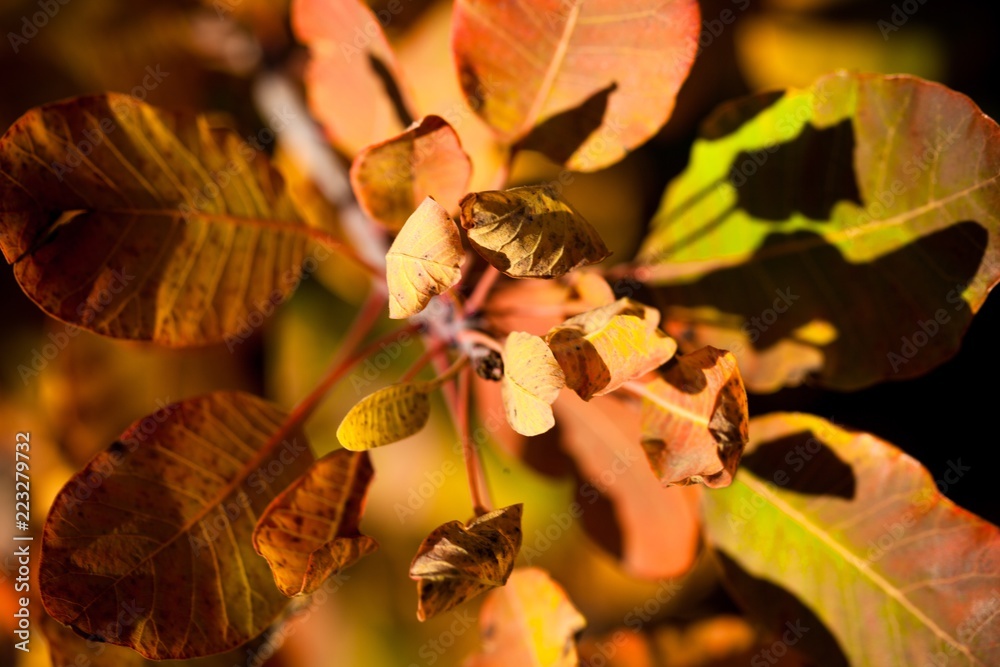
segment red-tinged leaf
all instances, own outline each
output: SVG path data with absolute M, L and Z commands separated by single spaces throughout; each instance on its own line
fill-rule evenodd
M 259 520 L 253 534 L 254 549 L 267 560 L 279 590 L 288 597 L 312 593 L 328 578 L 376 550 L 378 545 L 375 540 L 360 533 L 359 526 L 369 485 L 374 474 L 368 454 L 337 450 L 317 462 L 300 478 L 273 500 Z
M 674 356 L 677 348 L 676 342 L 659 329 L 660 312 L 626 297 L 610 304 L 593 309 L 573 317 L 548 332 L 545 338 L 566 376 L 566 384 L 586 400 L 614 391 L 626 382 L 643 375 L 659 367 Z
M 293 28 L 298 39 L 310 48 L 311 59 L 305 77 L 310 107 L 338 149 L 352 157 L 364 148 L 401 132 L 415 116 L 394 54 L 384 34 L 378 17 L 360 0 L 294 0 L 292 7 Z
M 107 336 L 153 341 L 174 347 L 200 345 L 246 336 L 248 323 L 295 291 L 312 240 L 333 241 L 329 235 L 304 223 L 292 204 L 278 172 L 234 132 L 212 129 L 205 118 L 160 111 L 126 95 L 108 94 L 73 99 L 33 109 L 16 122 L 0 140 L 0 246 L 24 292 L 49 315 Z
M 731 483 L 748 437 L 748 411 L 746 394 L 735 359 L 731 353 L 707 347 L 690 354 L 678 356 L 659 376 L 643 387 L 642 413 L 643 447 L 657 477 L 666 485 L 683 485 L 700 482 L 712 488 L 726 487 Z
M 465 667 L 506 667 L 515 665 L 557 667 L 575 667 L 579 665 L 575 637 L 586 625 L 586 620 L 574 606 L 560 585 L 543 570 L 536 568 L 517 568 L 504 588 L 490 592 L 484 601 L 480 613 L 482 651 L 465 661 Z
M 504 187 L 510 166 L 510 147 L 497 140 L 493 132 L 480 117 L 471 112 L 456 76 L 451 47 L 452 3 L 448 1 L 438 1 L 420 9 L 420 14 L 398 38 L 394 36 L 392 44 L 398 56 L 399 66 L 408 81 L 416 107 L 422 113 L 432 113 L 444 117 L 453 127 L 460 137 L 463 148 L 473 161 L 473 171 L 469 191 L 482 191 Z
M 264 512 L 270 500 L 304 472 L 314 460 L 303 435 L 280 427 L 287 417 L 274 406 L 255 396 L 232 392 L 218 392 L 178 403 L 136 422 L 60 491 L 53 503 L 44 528 L 39 574 L 41 598 L 50 616 L 83 634 L 101 636 L 108 643 L 130 647 L 152 660 L 193 658 L 222 652 L 243 644 L 265 631 L 289 601 L 276 587 L 266 562 L 254 552 L 251 539 L 258 516 Z M 130 622 L 120 620 L 127 611 Z
M 698 5 L 692 0 L 611 0 L 600 2 L 545 0 L 538 2 L 492 2 L 488 0 L 458 0 L 454 9 L 453 46 L 463 88 L 472 108 L 505 140 L 516 141 L 544 122 L 544 142 L 537 146 L 574 170 L 589 171 L 609 166 L 654 135 L 671 115 L 677 93 L 693 62 L 700 27 Z
M 471 173 L 471 164 L 454 129 L 440 117 L 431 115 L 421 119 L 401 134 L 364 149 L 355 158 L 350 171 L 350 180 L 360 206 L 371 218 L 393 231 L 398 231 L 421 202 L 430 196 L 452 214 L 457 213 L 459 199 L 466 193 Z
M 684 574 L 692 566 L 698 547 L 698 527 L 694 503 L 697 487 L 663 488 L 651 471 L 640 444 L 640 424 L 638 408 L 612 395 L 585 402 L 572 392 L 565 390 L 554 405 L 563 450 L 575 460 L 583 480 L 579 499 L 584 513 L 583 524 L 600 545 L 619 557 L 625 570 L 634 576 L 652 579 L 672 578 Z M 597 508 L 598 493 L 611 500 L 617 525 L 607 534 L 607 526 L 597 525 L 587 516 Z
M 984 667 L 1000 663 L 1000 529 L 953 504 L 938 491 L 931 476 L 915 459 L 872 435 L 849 431 L 817 417 L 798 414 L 773 414 L 751 421 L 753 438 L 731 487 L 702 494 L 707 535 L 718 550 L 733 591 L 775 631 L 787 621 L 800 623 L 798 643 L 817 659 L 861 665 L 957 664 Z M 960 458 L 950 464 L 958 475 L 964 471 Z
M 458 521 L 451 521 L 437 528 L 424 540 L 411 564 L 410 577 L 418 582 L 418 620 L 423 621 L 450 609 L 485 591 L 505 584 L 513 569 L 515 559 L 520 549 L 522 536 L 521 526 L 522 504 L 516 504 L 483 515 L 464 525 Z

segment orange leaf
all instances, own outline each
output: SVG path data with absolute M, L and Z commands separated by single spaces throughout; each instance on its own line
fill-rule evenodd
M 24 292 L 50 315 L 101 334 L 121 338 L 151 340 L 169 346 L 192 346 L 245 337 L 256 317 L 270 311 L 296 289 L 312 238 L 330 239 L 329 235 L 305 224 L 293 206 L 280 177 L 264 157 L 230 131 L 212 129 L 205 118 L 160 111 L 124 94 L 105 94 L 50 104 L 28 112 L 0 139 L 0 199 L 5 203 L 0 218 L 0 246 Z
M 419 120 L 401 134 L 364 149 L 355 158 L 350 171 L 350 180 L 359 204 L 368 216 L 393 231 L 399 230 L 416 207 L 428 197 L 434 198 L 450 212 L 457 212 L 459 200 L 465 192 L 471 175 L 471 162 L 453 128 L 440 117 L 431 115 Z
M 517 568 L 503 589 L 490 592 L 483 603 L 480 615 L 480 621 L 483 649 L 464 663 L 465 667 L 506 667 L 516 665 L 543 665 L 547 667 L 575 667 L 580 664 L 574 636 L 586 627 L 586 620 L 573 605 L 560 585 L 551 579 L 545 571 L 538 568 Z
M 272 498 L 307 469 L 314 459 L 301 432 L 283 433 L 280 426 L 287 416 L 263 399 L 237 392 L 218 392 L 178 403 L 131 425 L 111 447 L 97 456 L 60 491 L 51 508 L 44 528 L 39 579 L 42 600 L 50 616 L 86 635 L 99 635 L 108 643 L 130 647 L 153 660 L 197 658 L 235 648 L 265 631 L 289 601 L 274 585 L 267 563 L 254 552 L 251 537 L 258 517 Z M 128 623 L 121 621 L 123 611 L 130 611 Z
M 310 107 L 338 149 L 352 157 L 365 147 L 401 132 L 414 116 L 408 94 L 404 89 L 397 62 L 376 15 L 361 0 L 295 0 L 291 11 L 294 31 L 298 38 L 310 48 L 311 59 L 305 75 Z
M 521 528 L 522 504 L 517 504 L 482 515 L 465 525 L 457 521 L 451 521 L 437 528 L 423 541 L 410 567 L 410 577 L 418 582 L 418 619 L 422 621 L 448 610 L 485 591 L 505 584 L 512 571 L 522 538 Z
M 643 447 L 657 477 L 667 485 L 683 485 L 700 482 L 712 488 L 726 487 L 731 483 L 748 437 L 747 398 L 734 355 L 711 347 L 706 347 L 690 354 L 679 356 L 658 377 L 644 386 L 642 410 Z
M 576 171 L 591 171 L 610 165 L 654 135 L 670 117 L 678 91 L 694 59 L 700 26 L 697 3 L 692 0 L 622 0 L 596 3 L 579 0 L 543 0 L 539 2 L 495 2 L 488 0 L 458 0 L 454 8 L 453 47 L 462 85 L 471 107 L 504 139 L 516 142 L 545 120 L 547 145 L 552 145 L 551 134 L 569 134 L 550 155 Z
M 254 549 L 268 561 L 279 590 L 288 597 L 312 593 L 330 576 L 351 565 L 364 556 L 374 552 L 378 545 L 375 540 L 359 533 L 359 524 L 369 485 L 374 473 L 367 453 L 356 453 L 345 450 L 336 450 L 317 462 L 301 477 L 271 502 L 257 523 L 253 536 Z

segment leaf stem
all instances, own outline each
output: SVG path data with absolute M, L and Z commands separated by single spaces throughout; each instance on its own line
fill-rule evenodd
M 479 331 L 470 329 L 465 329 L 455 334 L 458 341 L 481 345 L 502 355 L 503 349 L 499 342 L 487 335 Z
M 425 342 L 425 351 L 406 372 L 401 378 L 399 382 L 411 382 L 416 376 L 432 359 L 437 354 L 446 347 L 446 342 L 439 340 L 432 340 L 429 342 Z
M 476 447 L 472 443 L 469 426 L 470 376 L 470 370 L 466 367 L 458 378 L 458 391 L 455 422 L 458 435 L 462 444 L 463 454 L 473 507 L 476 516 L 481 516 L 491 511 L 492 503 L 485 477 L 485 472 Z
M 463 354 L 449 367 L 440 375 L 429 383 L 432 387 L 436 388 L 444 384 L 460 372 L 469 362 L 469 356 L 464 354 Z
M 464 310 L 465 315 L 469 315 L 478 311 L 484 302 L 489 292 L 501 274 L 494 266 L 491 265 L 486 268 L 475 287 L 471 295 L 465 303 Z

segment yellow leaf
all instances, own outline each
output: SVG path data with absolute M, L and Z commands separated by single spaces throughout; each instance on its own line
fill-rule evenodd
M 448 610 L 489 589 L 504 585 L 511 573 L 522 539 L 521 526 L 522 504 L 515 504 L 483 515 L 464 525 L 458 521 L 451 521 L 435 529 L 422 543 L 410 567 L 410 577 L 418 581 L 418 619 L 422 621 Z
M 576 667 L 580 662 L 574 637 L 586 627 L 586 620 L 574 606 L 560 585 L 551 579 L 545 571 L 538 568 L 517 568 L 503 589 L 491 592 L 484 601 L 480 614 L 480 621 L 483 650 L 465 662 L 465 667 L 507 667 L 513 665 L 536 665 L 550 667 Z
M 528 436 L 538 435 L 551 429 L 555 423 L 551 405 L 565 384 L 565 376 L 553 354 L 542 338 L 522 332 L 514 332 L 507 337 L 504 349 L 504 373 L 501 383 L 501 392 L 508 423 L 520 434 Z
M 399 230 L 417 205 L 428 197 L 441 201 L 449 212 L 457 211 L 459 200 L 466 191 L 471 175 L 471 161 L 463 150 L 454 129 L 440 117 L 431 115 L 423 118 L 399 135 L 365 149 L 355 158 L 350 171 L 351 184 L 361 207 L 369 217 L 393 231 Z
M 339 426 L 336 437 L 347 450 L 362 451 L 399 441 L 420 431 L 427 423 L 430 412 L 429 392 L 434 388 L 427 382 L 394 384 L 374 392 L 352 407 Z
M 317 462 L 301 477 L 271 502 L 257 523 L 253 536 L 254 549 L 267 560 L 279 590 L 288 597 L 312 593 L 329 577 L 374 551 L 378 546 L 375 540 L 359 533 L 359 523 L 369 485 L 374 473 L 368 454 L 337 450 Z
M 460 235 L 456 226 L 444 208 L 431 198 L 427 196 L 406 222 L 386 255 L 386 265 L 390 318 L 401 319 L 414 315 L 423 310 L 434 296 L 451 288 L 461 279 L 460 266 L 465 258 Z
M 562 199 L 555 185 L 540 185 L 514 188 L 503 191 L 490 191 L 468 194 L 461 202 L 461 221 L 474 248 L 492 265 L 507 275 L 516 278 L 553 278 L 564 274 L 578 267 L 597 263 L 607 258 L 610 252 L 597 232 L 569 203 Z
M 747 398 L 735 357 L 732 353 L 708 346 L 689 354 L 680 356 L 663 372 L 662 376 L 645 385 L 642 408 L 642 443 L 652 467 L 658 478 L 667 485 L 684 485 L 699 482 L 714 488 L 725 487 L 731 483 L 748 438 Z
M 676 351 L 676 342 L 658 329 L 660 317 L 658 310 L 623 297 L 612 304 L 594 309 L 573 317 L 549 331 L 545 338 L 566 376 L 566 384 L 585 400 L 611 392 L 626 382 L 657 368 L 671 358 Z

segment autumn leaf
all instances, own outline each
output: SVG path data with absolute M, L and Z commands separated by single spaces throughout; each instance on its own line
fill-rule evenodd
M 657 368 L 673 356 L 677 346 L 675 341 L 658 329 L 660 316 L 659 311 L 624 297 L 611 304 L 594 309 L 573 317 L 549 331 L 545 338 L 566 376 L 566 384 L 585 400 L 611 392 L 626 382 Z
M 359 524 L 369 485 L 374 474 L 368 454 L 336 450 L 315 463 L 307 472 L 272 501 L 258 521 L 252 537 L 255 550 L 267 559 L 277 585 L 283 594 L 290 597 L 312 593 L 330 576 L 344 569 L 377 549 L 378 545 L 375 540 L 360 533 Z
M 337 438 L 346 449 L 354 451 L 363 451 L 399 441 L 420 431 L 427 423 L 430 413 L 429 393 L 434 388 L 430 383 L 420 382 L 392 384 L 369 395 L 353 406 L 337 429 Z
M 507 337 L 504 347 L 504 374 L 501 384 L 502 398 L 508 423 L 520 434 L 528 436 L 538 435 L 551 429 L 555 423 L 551 405 L 565 384 L 565 376 L 551 351 L 543 339 L 523 332 L 514 332 Z
M 484 0 L 460 0 L 455 4 L 453 47 L 461 81 L 468 103 L 504 139 L 513 143 L 544 122 L 547 148 L 554 143 L 550 135 L 567 135 L 549 155 L 576 171 L 593 171 L 610 165 L 654 135 L 671 115 L 675 98 L 694 60 L 700 27 L 698 5 L 692 0 L 626 0 L 602 3 L 550 0 L 539 3 L 497 3 Z
M 579 664 L 575 636 L 586 627 L 586 620 L 574 606 L 560 585 L 540 568 L 517 568 L 504 588 L 490 592 L 484 600 L 480 614 L 480 622 L 483 648 L 481 652 L 465 661 L 465 667 L 506 667 L 512 665 L 543 665 L 549 667 L 575 667 Z
M 200 657 L 234 648 L 261 634 L 275 619 L 289 601 L 275 586 L 267 563 L 253 551 L 251 534 L 271 499 L 306 470 L 314 459 L 302 433 L 282 431 L 286 416 L 274 406 L 252 395 L 234 392 L 219 392 L 177 403 L 132 424 L 110 448 L 98 455 L 65 485 L 53 503 L 44 528 L 39 578 L 42 601 L 51 617 L 83 634 L 101 636 L 107 643 L 130 647 L 152 660 Z
M 774 629 L 797 617 L 811 630 L 801 636 L 802 647 L 816 658 L 833 659 L 829 646 L 839 646 L 850 665 L 921 665 L 931 658 L 983 666 L 1000 663 L 1000 603 L 996 592 L 1000 587 L 1000 530 L 942 497 L 929 473 L 917 461 L 891 445 L 868 434 L 851 432 L 815 416 L 796 414 L 772 414 L 751 421 L 752 440 L 732 487 L 703 494 L 703 509 L 709 539 L 721 553 L 729 583 L 741 599 Z M 822 650 L 809 642 L 826 639 Z
M 569 203 L 562 199 L 555 185 L 516 187 L 508 190 L 471 193 L 461 200 L 461 221 L 474 248 L 492 265 L 509 276 L 517 278 L 554 278 L 584 265 L 595 264 L 605 259 L 611 254 L 596 231 Z
M 427 197 L 408 219 L 390 248 L 386 258 L 386 270 L 390 318 L 401 319 L 414 315 L 423 310 L 434 296 L 450 289 L 461 280 L 461 268 L 465 255 L 459 231 L 445 209 L 432 198 Z
M 855 390 L 886 379 L 907 379 L 921 375 L 954 355 L 971 320 L 1000 278 L 1000 178 L 1000 127 L 964 95 L 915 77 L 841 73 L 824 76 L 809 88 L 754 96 L 723 106 L 705 122 L 686 171 L 670 184 L 638 257 L 645 283 L 655 286 L 667 330 L 694 348 L 709 345 L 736 351 L 747 386 L 754 391 L 773 391 L 809 378 L 829 389 Z
M 398 231 L 417 206 L 428 197 L 442 203 L 447 210 L 457 212 L 459 200 L 465 192 L 471 175 L 471 161 L 463 150 L 455 130 L 442 118 L 431 115 L 419 120 L 401 134 L 366 148 L 357 155 L 350 169 L 350 180 L 359 204 L 366 214 L 392 231 Z
M 505 584 L 512 571 L 522 538 L 521 528 L 522 504 L 515 504 L 480 516 L 465 525 L 458 521 L 451 521 L 437 528 L 425 538 L 411 564 L 410 577 L 418 582 L 418 620 L 423 621 L 446 611 L 485 591 Z
M 304 78 L 310 107 L 336 146 L 348 156 L 353 157 L 366 147 L 403 131 L 414 116 L 408 90 L 401 76 L 397 60 L 386 38 L 379 19 L 362 0 L 294 0 L 291 13 L 294 32 L 300 41 L 309 47 L 311 58 Z
M 654 475 L 642 450 L 639 413 L 635 406 L 613 394 L 585 402 L 572 392 L 565 391 L 554 405 L 560 448 L 576 463 L 578 482 L 575 501 L 579 504 L 582 526 L 590 538 L 618 561 L 622 569 L 631 576 L 652 580 L 678 577 L 686 573 L 694 564 L 699 545 L 699 529 L 696 508 L 698 487 L 663 487 Z
M 746 394 L 734 356 L 728 352 L 707 347 L 690 354 L 680 355 L 661 372 L 661 376 L 644 385 L 642 408 L 643 447 L 657 477 L 666 485 L 683 485 L 700 482 L 712 488 L 726 487 L 731 483 L 748 437 L 748 412 Z
M 171 346 L 201 345 L 247 334 L 250 322 L 294 292 L 313 239 L 329 239 L 328 235 L 303 223 L 284 190 L 282 180 L 261 155 L 231 132 L 212 129 L 204 118 L 163 112 L 124 95 L 106 94 L 51 104 L 29 111 L 0 140 L 0 201 L 0 246 L 24 292 L 47 313 L 66 322 L 112 337 L 148 340 Z

